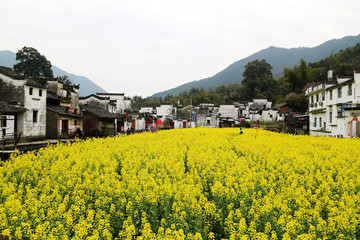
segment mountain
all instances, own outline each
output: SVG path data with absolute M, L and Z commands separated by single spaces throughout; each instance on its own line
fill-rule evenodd
M 97 92 L 106 92 L 105 90 L 93 82 L 89 79 L 83 76 L 79 76 L 74 74 L 69 73 L 55 66 L 52 66 L 53 73 L 54 77 L 62 76 L 67 75 L 71 81 L 75 84 L 80 84 L 80 88 L 79 93 L 80 96 L 87 96 L 91 94 L 95 94 Z M 10 51 L 0 51 L 0 66 L 3 66 L 12 68 L 15 63 L 16 65 L 16 54 Z
M 214 88 L 222 84 L 227 85 L 231 83 L 241 83 L 243 78 L 242 74 L 247 63 L 257 59 L 265 59 L 273 68 L 272 72 L 275 77 L 282 76 L 284 68 L 290 68 L 300 63 L 300 59 L 304 59 L 307 63 L 315 62 L 327 57 L 349 47 L 355 46 L 356 44 L 360 42 L 360 35 L 355 36 L 349 36 L 339 39 L 330 40 L 318 46 L 310 48 L 306 47 L 293 48 L 289 49 L 276 47 L 270 47 L 253 54 L 245 58 L 235 62 L 230 65 L 225 69 L 211 77 L 187 83 L 172 89 L 154 94 L 152 97 L 164 97 L 169 94 L 175 96 L 194 87 L 207 89 L 211 87 Z

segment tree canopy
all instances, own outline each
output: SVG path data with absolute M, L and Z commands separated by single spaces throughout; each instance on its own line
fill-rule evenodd
M 275 79 L 274 79 L 271 71 L 273 67 L 265 60 L 259 60 L 257 59 L 245 65 L 245 69 L 243 73 L 244 78 L 242 82 L 242 86 L 244 89 L 243 94 L 245 94 L 246 100 L 251 100 L 254 98 L 263 98 L 272 99 L 273 90 L 275 89 L 276 83 Z
M 41 55 L 35 48 L 29 47 L 24 46 L 23 48 L 16 53 L 16 60 L 19 62 L 13 66 L 14 70 L 20 72 L 21 72 L 27 77 L 33 78 L 40 77 L 53 77 L 53 73 L 51 67 L 52 67 L 51 62 L 47 60 L 45 56 Z

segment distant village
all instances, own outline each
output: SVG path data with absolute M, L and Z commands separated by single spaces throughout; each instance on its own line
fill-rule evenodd
M 254 99 L 250 102 L 216 106 L 211 103 L 202 103 L 197 106 L 190 105 L 182 106 L 180 102 L 176 105 L 161 105 L 155 108 L 144 106 L 137 112 L 132 110 L 131 99 L 127 98 L 124 93 L 98 93 L 83 97 L 79 97 L 79 85 L 65 84 L 55 78 L 27 78 L 23 75 L 7 67 L 0 67 L 0 82 L 2 86 L 3 95 L 0 104 L 0 123 L 2 144 L 33 141 L 47 139 L 63 139 L 95 137 L 103 137 L 147 131 L 152 132 L 163 129 L 170 129 L 198 127 L 258 127 L 267 122 L 278 122 L 281 128 L 276 130 L 296 134 L 307 134 L 319 136 L 330 136 L 344 138 L 359 137 L 360 93 L 360 69 L 355 70 L 353 76 L 340 76 L 333 78 L 332 71 L 328 71 L 328 77 L 323 82 L 307 86 L 305 93 L 309 100 L 308 113 L 294 113 L 286 103 L 274 105 L 266 99 Z

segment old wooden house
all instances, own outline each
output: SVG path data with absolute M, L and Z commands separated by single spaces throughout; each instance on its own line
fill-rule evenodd
M 75 136 L 75 132 L 78 128 L 83 129 L 82 115 L 79 105 L 79 85 L 64 84 L 56 79 L 48 79 L 47 108 L 46 134 L 47 138 L 72 138 Z
M 107 136 L 114 136 L 116 132 L 116 128 L 115 121 L 118 116 L 114 114 L 101 107 L 92 106 L 88 105 L 81 105 L 83 120 L 84 132 L 84 136 L 88 137 Z

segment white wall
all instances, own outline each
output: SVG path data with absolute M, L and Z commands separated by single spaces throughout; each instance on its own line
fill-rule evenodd
M 219 109 L 218 114 L 220 117 L 227 117 L 231 118 L 235 120 L 238 120 L 239 114 L 239 109 L 234 106 L 236 105 L 220 105 Z
M 5 137 L 14 134 L 15 128 L 15 116 L 13 115 L 0 115 L 5 120 L 2 120 L 0 117 L 0 140 L 3 136 L 2 135 L 2 129 L 5 129 L 6 132 L 4 133 L 6 134 Z M 2 126 L 3 121 L 7 123 L 5 124 L 7 125 Z
M 13 79 L 5 75 L 0 73 L 0 77 L 4 82 L 9 83 L 17 87 L 22 86 L 26 83 L 26 80 L 19 80 Z
M 171 105 L 161 105 L 160 107 L 156 107 L 156 113 L 158 117 L 161 116 L 161 120 L 164 121 L 168 116 L 168 118 L 172 118 L 173 117 L 172 114 L 173 106 Z
M 135 122 L 135 130 L 137 131 L 141 131 L 145 130 L 145 124 L 146 126 L 145 121 L 145 119 L 136 119 Z
M 24 107 L 29 110 L 24 113 L 24 120 L 22 130 L 24 137 L 44 137 L 46 134 L 46 89 L 42 89 L 42 96 L 39 96 L 39 92 L 40 88 L 32 87 L 25 84 L 24 89 L 25 98 L 24 96 Z M 38 115 L 35 123 L 33 120 L 33 114 L 34 110 L 38 111 Z M 33 93 L 31 96 L 29 93 L 29 88 L 33 88 Z

